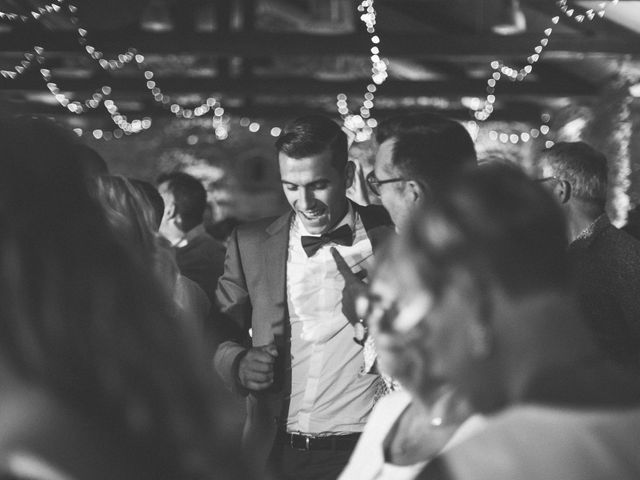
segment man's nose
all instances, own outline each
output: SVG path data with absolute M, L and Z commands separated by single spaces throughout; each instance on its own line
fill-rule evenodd
M 314 198 L 312 193 L 309 189 L 301 188 L 299 191 L 298 205 L 301 210 L 306 210 L 312 207 L 314 202 Z

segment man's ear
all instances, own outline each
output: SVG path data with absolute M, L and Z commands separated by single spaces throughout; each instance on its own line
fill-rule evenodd
M 558 180 L 554 189 L 554 194 L 559 200 L 562 204 L 566 203 L 570 200 L 572 192 L 571 189 L 571 185 L 568 181 L 564 180 Z
M 172 203 L 167 206 L 166 206 L 164 214 L 167 219 L 171 219 L 175 217 L 177 215 L 176 210 L 175 204 L 173 203 Z
M 409 195 L 409 199 L 416 203 L 418 203 L 424 200 L 425 192 L 421 184 L 414 180 L 407 180 L 405 186 Z
M 174 223 L 177 227 L 179 229 L 184 232 L 185 230 L 183 227 L 183 221 L 181 215 L 175 212 L 172 218 Z
M 350 188 L 353 185 L 355 173 L 355 169 L 356 167 L 354 162 L 352 161 L 348 161 L 345 167 L 345 184 L 346 188 Z

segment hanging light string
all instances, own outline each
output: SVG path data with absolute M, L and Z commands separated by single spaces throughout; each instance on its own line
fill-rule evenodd
M 362 0 L 356 9 L 361 13 L 360 20 L 365 24 L 367 32 L 370 36 L 371 46 L 370 50 L 371 70 L 371 80 L 366 89 L 361 106 L 358 114 L 351 114 L 348 107 L 348 99 L 346 94 L 340 93 L 337 97 L 336 106 L 343 120 L 344 126 L 355 133 L 357 141 L 365 140 L 370 137 L 372 130 L 377 124 L 376 120 L 371 117 L 371 111 L 374 107 L 375 94 L 378 86 L 385 82 L 388 77 L 387 68 L 387 61 L 380 56 L 380 37 L 376 32 L 377 13 L 374 6 L 374 0 Z
M 76 114 L 82 114 L 91 109 L 96 109 L 102 102 L 105 97 L 110 95 L 111 91 L 111 87 L 107 86 L 103 86 L 92 94 L 91 97 L 83 101 L 72 100 L 66 95 L 65 95 L 56 82 L 53 81 L 50 69 L 43 68 L 39 70 L 42 77 L 46 84 L 46 87 L 62 107 L 66 108 L 70 112 Z
M 96 61 L 104 70 L 109 71 L 119 70 L 133 61 L 143 73 L 146 81 L 145 85 L 155 102 L 167 109 L 178 118 L 189 119 L 205 115 L 213 109 L 214 116 L 213 121 L 217 136 L 227 138 L 222 125 L 222 119 L 225 113 L 224 109 L 216 98 L 210 97 L 200 105 L 195 107 L 186 107 L 172 100 L 170 96 L 164 93 L 155 78 L 155 73 L 145 63 L 145 56 L 134 47 L 130 47 L 124 52 L 111 59 L 106 58 L 104 52 L 88 42 L 88 30 L 82 26 L 77 15 L 78 8 L 72 4 L 68 4 L 71 20 L 78 34 L 78 42 L 92 59 Z
M 107 71 L 119 70 L 134 60 L 137 50 L 131 46 L 123 52 L 110 59 L 105 58 L 104 52 L 89 43 L 88 38 L 88 30 L 81 25 L 77 14 L 78 10 L 76 5 L 69 3 L 67 6 L 70 21 L 76 30 L 77 34 L 77 40 L 79 44 L 93 60 L 97 62 L 100 67 Z
M 480 121 L 486 121 L 494 111 L 494 105 L 496 100 L 495 91 L 498 82 L 505 78 L 515 82 L 522 82 L 533 70 L 536 63 L 540 60 L 544 50 L 547 46 L 552 35 L 554 26 L 558 24 L 561 16 L 555 16 L 550 19 L 550 24 L 544 31 L 544 36 L 534 48 L 532 54 L 527 57 L 527 65 L 521 68 L 507 65 L 497 60 L 492 61 L 490 65 L 493 71 L 491 77 L 487 79 L 486 94 L 483 106 L 473 111 L 473 116 Z M 589 9 L 577 15 L 575 9 L 568 7 L 568 0 L 557 0 L 556 3 L 562 14 L 578 23 L 586 21 L 593 21 L 596 17 L 603 18 L 607 7 L 618 4 L 620 0 L 611 0 L 599 3 L 597 9 Z M 523 132 L 519 135 L 513 134 L 499 133 L 493 130 L 489 132 L 491 140 L 498 140 L 502 143 L 515 143 L 526 142 L 541 135 L 547 135 L 550 130 L 549 125 L 550 118 L 548 114 L 542 114 L 542 124 L 536 128 L 532 128 L 529 132 Z
M 127 135 L 138 133 L 144 130 L 148 130 L 152 126 L 152 121 L 150 117 L 145 117 L 141 119 L 135 119 L 129 122 L 127 116 L 120 113 L 117 106 L 111 99 L 104 101 L 104 107 L 110 115 L 112 120 L 116 125 L 120 129 Z
M 110 59 L 105 58 L 104 53 L 88 42 L 88 31 L 80 25 L 76 6 L 70 3 L 66 6 L 70 14 L 70 20 L 76 29 L 79 43 L 90 57 L 96 61 L 100 67 L 107 71 L 117 70 L 134 61 L 144 73 L 147 88 L 156 102 L 169 109 L 176 117 L 188 119 L 205 115 L 216 106 L 212 123 L 218 137 L 228 137 L 228 121 L 224 121 L 224 109 L 216 98 L 210 97 L 198 107 L 189 108 L 172 101 L 171 97 L 163 93 L 156 80 L 154 72 L 144 64 L 144 56 L 132 47 Z M 380 57 L 380 38 L 376 33 L 376 13 L 373 0 L 363 0 L 357 8 L 371 38 L 371 53 L 372 73 L 359 114 L 350 114 L 347 104 L 348 98 L 343 92 L 337 96 L 337 106 L 346 127 L 355 132 L 357 141 L 368 138 L 378 122 L 370 116 L 378 86 L 387 79 L 387 62 Z M 496 84 L 504 78 L 514 81 L 523 81 L 533 70 L 534 65 L 538 62 L 553 32 L 553 26 L 559 22 L 559 16 L 554 16 L 549 27 L 544 30 L 544 36 L 527 59 L 528 65 L 521 68 L 515 68 L 496 60 L 491 62 L 492 74 L 487 82 L 485 104 L 473 112 L 478 121 L 486 121 L 493 112 Z M 41 73 L 50 91 L 62 106 L 73 113 L 79 114 L 98 107 L 111 92 L 111 87 L 104 86 L 83 102 L 71 100 L 63 94 L 56 83 L 51 80 L 51 72 L 47 69 L 41 69 Z M 589 9 L 579 14 L 567 4 L 568 0 L 557 0 L 556 4 L 565 16 L 579 23 L 604 17 L 606 8 L 619 2 L 615 0 L 600 3 L 597 9 Z M 10 70 L 0 70 L 4 78 L 15 79 L 22 74 L 35 62 L 44 63 L 44 49 L 35 45 L 32 50 L 23 54 L 24 59 Z M 26 21 L 59 11 L 66 0 L 57 0 L 26 15 L 0 12 L 1 19 Z M 143 120 L 128 122 L 126 116 L 120 114 L 114 102 L 110 100 L 111 107 L 106 107 L 115 123 L 123 126 L 124 133 L 136 133 L 147 128 L 142 127 Z M 548 131 L 548 121 L 537 128 L 519 135 L 520 141 Z M 250 121 L 247 126 L 253 134 L 260 129 L 260 123 Z M 513 143 L 514 137 L 513 133 L 507 140 Z M 150 126 L 150 120 L 143 123 Z M 505 136 L 498 135 L 499 139 Z
M 44 62 L 44 57 L 42 56 L 44 49 L 39 46 L 34 46 L 31 51 L 23 53 L 23 58 L 19 64 L 8 70 L 0 70 L 0 75 L 5 78 L 13 80 L 24 73 L 36 62 L 40 64 Z
M 145 57 L 135 47 L 130 47 L 124 52 L 111 59 L 105 58 L 104 52 L 88 43 L 88 31 L 80 23 L 77 13 L 77 7 L 72 4 L 68 4 L 71 21 L 78 32 L 78 42 L 93 59 L 105 70 L 110 71 L 118 70 L 133 61 L 143 73 L 146 80 L 146 87 L 155 101 L 172 112 L 176 117 L 188 119 L 205 115 L 217 104 L 218 106 L 214 111 L 215 118 L 224 116 L 224 110 L 217 99 L 210 97 L 200 105 L 192 108 L 186 107 L 172 101 L 170 96 L 165 95 L 155 79 L 155 74 L 145 63 Z
M 610 6 L 614 6 L 618 4 L 620 0 L 612 0 L 600 2 L 597 7 L 597 9 L 590 8 L 582 13 L 577 14 L 574 8 L 569 8 L 568 4 L 568 0 L 557 0 L 556 4 L 557 4 L 561 11 L 566 17 L 570 18 L 576 22 L 581 23 L 585 21 L 593 21 L 596 16 L 602 18 L 605 16 L 606 9 Z
M 207 98 L 200 106 L 190 108 L 185 107 L 176 102 L 172 101 L 171 97 L 163 92 L 155 78 L 155 73 L 144 63 L 145 59 L 142 54 L 135 54 L 135 61 L 139 68 L 143 73 L 146 80 L 146 87 L 156 102 L 170 110 L 176 117 L 190 119 L 188 118 L 199 117 L 205 115 L 214 107 L 218 105 L 214 110 L 214 116 L 220 117 L 224 115 L 224 108 L 220 106 L 219 102 L 216 98 L 212 97 Z
M 510 66 L 496 59 L 489 64 L 493 72 L 486 82 L 487 85 L 485 89 L 486 95 L 482 107 L 473 112 L 473 116 L 479 121 L 485 121 L 490 117 L 494 110 L 494 105 L 496 101 L 495 90 L 498 83 L 505 78 L 511 81 L 520 82 L 524 81 L 527 76 L 532 73 L 535 65 L 540 59 L 544 50 L 548 44 L 553 32 L 553 26 L 557 24 L 559 20 L 559 16 L 555 16 L 551 18 L 550 24 L 543 32 L 544 36 L 540 40 L 526 60 L 527 65 L 521 68 Z
M 8 13 L 0 11 L 0 20 L 19 21 L 26 23 L 32 20 L 39 20 L 43 16 L 61 11 L 61 5 L 65 3 L 66 0 L 55 0 L 55 1 L 31 11 L 27 14 Z
M 513 144 L 526 143 L 542 136 L 546 136 L 550 131 L 549 123 L 552 117 L 547 113 L 542 114 L 540 119 L 541 123 L 539 126 L 520 133 L 515 133 L 508 134 L 504 132 L 500 132 L 495 130 L 490 130 L 488 133 L 490 139 L 505 144 Z M 553 141 L 547 141 L 546 147 L 548 148 L 553 145 Z

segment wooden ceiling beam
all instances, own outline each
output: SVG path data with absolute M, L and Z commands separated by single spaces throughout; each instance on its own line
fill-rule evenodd
M 172 95 L 176 94 L 197 93 L 207 94 L 218 92 L 225 94 L 254 95 L 335 95 L 342 93 L 358 95 L 365 92 L 366 80 L 340 81 L 329 81 L 297 77 L 275 78 L 232 78 L 228 79 L 169 77 L 155 77 L 156 84 L 167 94 Z M 419 81 L 390 79 L 378 89 L 377 96 L 396 97 L 413 97 L 482 96 L 487 84 L 483 81 L 466 79 L 438 81 Z M 554 97 L 574 97 L 598 95 L 598 89 L 589 85 L 550 81 L 546 82 L 503 82 L 496 89 L 496 95 L 522 96 L 527 95 Z M 112 88 L 114 99 L 121 93 L 134 94 L 149 93 L 142 78 L 115 77 L 103 79 L 56 78 L 54 70 L 54 80 L 62 91 L 71 92 L 81 97 L 88 95 L 105 84 Z M 46 91 L 45 82 L 38 76 L 31 74 L 16 80 L 0 79 L 0 91 Z
M 240 56 L 248 58 L 294 55 L 367 55 L 371 45 L 368 36 L 356 34 L 318 35 L 299 33 L 235 32 L 225 33 L 195 33 L 176 35 L 171 33 L 131 32 L 122 35 L 117 32 L 91 32 L 90 43 L 108 54 L 120 53 L 131 47 L 135 47 L 145 54 L 207 54 L 223 56 Z M 466 58 L 527 57 L 531 52 L 531 47 L 539 42 L 540 34 L 523 34 L 506 37 L 492 34 L 464 35 L 436 34 L 410 34 L 388 33 L 383 35 L 380 48 L 384 56 L 444 59 L 452 57 Z M 564 57 L 568 55 L 595 56 L 606 54 L 640 54 L 640 41 L 630 42 L 627 36 L 597 36 L 585 37 L 581 35 L 555 33 L 544 52 L 547 57 Z M 37 44 L 49 51 L 73 55 L 83 54 L 74 33 L 44 33 L 37 35 L 28 35 L 17 33 L 0 34 L 0 52 L 26 52 Z

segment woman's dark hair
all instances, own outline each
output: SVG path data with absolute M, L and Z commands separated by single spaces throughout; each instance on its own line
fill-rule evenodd
M 231 460 L 217 438 L 214 417 L 215 401 L 204 353 L 170 313 L 171 308 L 147 266 L 116 241 L 103 212 L 87 191 L 82 171 L 73 157 L 73 139 L 47 122 L 35 119 L 0 119 L 0 360 L 18 377 L 43 388 L 114 435 L 144 469 L 144 478 L 165 479 L 209 478 L 223 463 Z

